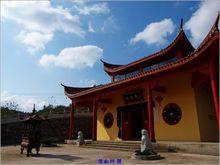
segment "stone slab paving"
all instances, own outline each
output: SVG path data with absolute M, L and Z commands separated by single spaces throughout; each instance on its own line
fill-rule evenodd
M 115 164 L 117 164 L 117 159 L 121 159 L 122 164 L 218 164 L 219 159 L 218 156 L 204 155 L 195 154 L 173 153 L 160 153 L 161 156 L 165 157 L 165 159 L 153 161 L 145 160 L 135 160 L 131 159 L 132 152 L 115 151 L 111 150 L 105 150 L 86 148 L 80 148 L 76 146 L 63 144 L 58 147 L 41 147 L 40 155 L 38 157 L 34 154 L 30 157 L 26 157 L 26 151 L 22 156 L 20 153 L 20 146 L 5 146 L 1 147 L 1 164 L 98 164 L 98 159 L 107 160 L 115 160 Z M 35 153 L 34 149 L 33 153 Z

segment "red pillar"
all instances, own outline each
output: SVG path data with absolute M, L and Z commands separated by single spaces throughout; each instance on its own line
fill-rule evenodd
M 149 131 L 148 129 L 149 133 L 149 136 L 152 142 L 153 142 L 157 141 L 155 140 L 154 125 L 154 116 L 153 112 L 152 99 L 152 92 L 150 88 L 150 87 L 149 85 L 147 90 L 148 106 L 148 115 L 149 127 Z
M 220 128 L 219 115 L 219 103 L 218 88 L 218 81 L 217 70 L 216 72 L 217 68 L 215 69 L 214 65 L 215 67 L 214 63 L 211 63 L 210 68 L 210 80 L 212 92 L 214 105 L 216 115 L 218 128 Z
M 114 82 L 115 80 L 115 75 L 111 75 L 111 82 Z
M 70 119 L 69 134 L 69 140 L 72 140 L 73 139 L 74 129 L 74 112 L 76 105 L 72 100 L 70 115 Z
M 92 140 L 95 141 L 97 140 L 97 102 L 95 98 L 93 101 L 93 127 Z

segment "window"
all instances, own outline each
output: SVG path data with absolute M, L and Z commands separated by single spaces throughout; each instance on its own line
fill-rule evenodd
M 176 125 L 181 120 L 182 114 L 180 107 L 176 104 L 174 103 L 170 103 L 168 104 L 164 107 L 162 114 L 163 118 L 163 119 L 167 124 L 172 125 Z
M 109 112 L 110 113 L 107 113 L 104 117 L 104 126 L 107 128 L 111 128 L 113 124 L 114 120 L 113 114 Z

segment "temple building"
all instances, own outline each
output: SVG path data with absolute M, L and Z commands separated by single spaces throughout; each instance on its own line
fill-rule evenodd
M 151 141 L 184 141 L 207 142 L 215 142 L 219 141 L 219 95 L 218 91 L 219 87 L 219 31 L 218 27 L 219 15 L 211 29 L 205 38 L 196 49 L 190 43 L 183 29 L 182 20 L 178 34 L 172 43 L 168 46 L 160 51 L 137 60 L 126 65 L 121 65 L 111 64 L 101 60 L 103 64 L 105 72 L 109 75 L 111 82 L 106 84 L 87 88 L 71 87 L 63 85 L 66 96 L 72 100 L 70 117 L 69 140 L 73 139 L 74 125 L 74 109 L 81 106 L 90 108 L 93 113 L 93 140 L 111 140 L 115 141 L 126 140 L 139 140 L 141 130 L 144 129 L 148 130 Z

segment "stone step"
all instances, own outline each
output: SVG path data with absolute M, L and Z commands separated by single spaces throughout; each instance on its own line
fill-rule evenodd
M 92 143 L 87 145 L 104 145 L 109 146 L 107 145 L 114 146 L 129 146 L 133 147 L 134 146 L 138 146 L 139 148 L 140 144 L 126 144 L 120 143 L 122 144 L 118 143 Z
M 218 156 L 219 154 L 219 143 L 215 142 L 186 142 L 166 141 L 157 141 L 156 143 L 152 143 L 153 145 L 154 150 L 157 152 L 175 152 L 190 153 L 194 154 L 211 155 Z M 133 151 L 139 149 L 140 143 L 139 141 L 94 141 L 88 140 L 87 139 L 86 144 L 84 147 L 101 149 L 110 150 L 114 150 Z
M 124 151 L 133 152 L 138 149 L 130 148 L 124 148 L 116 147 L 102 146 L 98 146 L 84 145 L 86 146 L 82 146 L 80 147 L 87 148 L 97 149 L 101 149 L 104 150 L 102 149 L 107 150 L 115 150 Z
M 102 144 L 87 144 L 84 146 L 98 147 L 104 147 L 109 148 L 107 147 L 114 148 L 120 148 L 131 149 L 129 148 L 134 149 L 138 149 L 141 147 L 139 146 L 134 146 L 128 145 L 130 146 L 123 145 L 119 145 L 105 144 L 106 145 Z
M 89 144 L 81 146 L 79 147 L 88 148 L 98 149 L 113 150 L 117 150 L 124 151 L 133 152 L 140 149 L 140 147 L 138 146 L 133 147 L 131 146 L 126 146 L 128 147 L 124 146 L 115 146 L 117 145 L 112 146 L 108 145 L 109 146 L 105 145 L 89 145 L 91 144 L 87 145 Z M 154 150 L 157 152 L 167 152 L 167 150 L 157 149 Z
M 86 145 L 97 147 L 95 146 L 101 146 L 101 147 L 103 146 L 108 147 L 123 148 L 136 148 L 138 149 L 140 145 L 141 144 L 133 144 L 129 143 L 131 144 L 125 143 L 110 142 L 100 142 L 95 141 L 88 144 L 88 142 Z
M 93 144 L 118 144 L 116 145 L 120 144 L 124 145 L 122 144 L 129 145 L 139 145 L 142 143 L 139 141 L 92 141 Z
M 116 150 L 131 151 L 133 152 L 140 149 L 140 144 L 142 144 L 138 141 L 87 141 L 85 146 L 82 147 L 93 148 L 99 149 Z M 154 149 L 158 152 L 166 152 L 169 151 L 165 148 L 156 148 Z M 155 144 L 152 145 L 155 146 Z
M 111 146 L 109 147 L 113 146 L 112 147 L 116 146 L 116 147 L 118 146 L 128 148 L 140 148 L 140 145 L 141 143 L 137 141 L 138 142 L 129 142 L 131 141 L 120 142 L 108 141 L 110 142 L 106 141 L 93 141 L 91 142 L 86 142 L 87 145 L 104 146 Z M 155 147 L 156 146 L 155 143 L 153 143 L 151 144 Z

